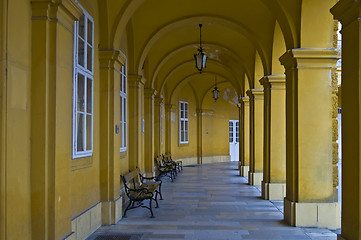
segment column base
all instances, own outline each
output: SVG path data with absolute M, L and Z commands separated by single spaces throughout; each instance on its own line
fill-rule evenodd
M 113 201 L 108 201 L 102 202 L 102 225 L 109 225 L 116 224 L 122 217 L 122 205 L 123 199 L 121 196 Z
M 303 227 L 320 227 L 332 229 L 337 229 L 341 227 L 341 204 L 337 202 L 329 203 L 308 203 L 292 202 L 285 198 L 284 201 L 284 218 L 286 222 L 292 226 Z
M 285 198 L 286 190 L 286 184 L 284 183 L 267 183 L 263 181 L 262 182 L 262 198 L 266 200 L 282 200 Z
M 248 177 L 249 167 L 250 166 L 239 166 L 240 174 L 241 177 Z
M 248 175 L 248 179 L 249 185 L 256 186 L 260 186 L 263 179 L 263 173 L 254 172 L 250 172 L 249 170 Z

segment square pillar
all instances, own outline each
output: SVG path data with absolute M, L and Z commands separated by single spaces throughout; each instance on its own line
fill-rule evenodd
M 360 107 L 361 97 L 361 77 L 360 73 L 361 65 L 361 57 L 360 53 L 361 41 L 361 25 L 360 21 L 361 13 L 361 0 L 341 0 L 331 9 L 331 13 L 342 23 L 342 84 L 341 82 L 342 95 L 341 101 L 342 109 L 341 119 L 342 125 L 342 213 L 341 234 L 337 239 L 361 239 L 361 153 L 360 151 L 361 135 L 360 131 L 361 127 Z
M 144 161 L 145 169 L 141 171 L 151 172 L 153 171 L 154 163 L 154 108 L 154 98 L 157 93 L 158 92 L 154 89 L 150 88 L 146 88 L 145 90 L 144 88 L 144 158 L 145 156 Z
M 164 106 L 162 97 L 155 97 L 154 100 L 154 156 L 157 156 L 163 153 L 162 149 L 163 141 L 163 131 L 164 127 L 163 116 L 163 112 Z
M 340 228 L 340 204 L 333 201 L 333 180 L 332 157 L 332 102 L 331 73 L 337 62 L 337 51 L 332 49 L 293 49 L 286 52 L 280 59 L 286 70 L 286 197 L 284 203 L 284 219 L 293 226 Z
M 250 167 L 248 176 L 249 184 L 254 185 L 260 186 L 263 178 L 263 137 L 264 121 L 263 114 L 264 110 L 263 107 L 264 103 L 263 94 L 263 89 L 251 89 L 246 92 L 249 97 L 250 107 L 249 112 L 250 110 Z
M 286 100 L 285 75 L 269 75 L 271 76 L 266 76 L 259 81 L 264 87 L 264 157 L 262 189 L 262 197 L 267 200 L 281 200 L 285 197 L 286 179 L 286 106 L 285 108 Z
M 249 97 L 243 97 L 239 98 L 240 105 L 239 112 L 239 118 L 240 122 L 239 126 L 240 142 L 240 164 L 239 166 L 240 176 L 244 177 L 248 177 L 249 167 L 249 148 L 250 150 L 249 143 L 250 139 L 249 116 Z
M 143 131 L 145 122 L 144 119 L 144 111 L 143 107 L 144 101 L 144 86 L 145 80 L 142 76 L 134 75 L 128 75 L 128 128 L 129 132 L 128 136 L 129 162 L 129 169 L 134 170 L 138 166 L 141 170 L 145 169 L 144 162 L 144 133 Z

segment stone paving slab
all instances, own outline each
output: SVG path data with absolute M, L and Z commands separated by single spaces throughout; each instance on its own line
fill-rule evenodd
M 336 233 L 326 229 L 290 227 L 283 220 L 283 201 L 266 201 L 261 198 L 260 188 L 248 185 L 248 179 L 238 176 L 237 162 L 228 162 L 226 163 L 217 163 L 185 167 L 173 183 L 167 178 L 163 179 L 162 191 L 164 200 L 159 201 L 160 207 L 154 209 L 155 218 L 149 218 L 149 211 L 142 208 L 127 211 L 127 218 L 123 218 L 115 225 L 101 227 L 86 240 L 93 240 L 101 234 L 141 234 L 141 240 L 181 239 L 194 240 L 214 240 L 269 239 L 332 240 L 338 239 Z

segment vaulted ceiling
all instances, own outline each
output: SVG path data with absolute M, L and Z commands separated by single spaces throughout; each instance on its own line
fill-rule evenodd
M 258 84 L 257 71 L 260 76 L 273 74 L 273 65 L 278 64 L 276 61 L 285 50 L 300 47 L 301 10 L 304 5 L 322 1 L 314 0 L 191 0 L 99 0 L 98 4 L 103 11 L 99 14 L 104 16 L 101 20 L 101 26 L 109 26 L 101 30 L 101 48 L 116 48 L 121 49 L 126 53 L 128 60 L 128 74 L 142 75 L 146 80 L 146 88 L 155 88 L 159 93 L 163 91 L 166 85 L 169 90 L 179 86 L 182 81 L 198 81 L 206 83 L 203 79 L 208 77 L 209 86 L 213 85 L 215 76 L 221 81 L 229 81 L 239 94 L 243 95 L 245 90 Z M 207 67 L 201 77 L 196 70 L 193 56 L 199 46 L 199 29 L 198 24 L 203 24 L 202 31 L 202 43 L 208 56 Z M 274 35 L 278 28 L 278 36 Z

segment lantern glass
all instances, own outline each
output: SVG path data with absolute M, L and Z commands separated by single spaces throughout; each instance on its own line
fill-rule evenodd
M 194 54 L 194 56 L 196 63 L 196 68 L 200 71 L 202 71 L 203 67 L 206 64 L 203 61 L 203 60 L 205 56 L 202 52 L 198 52 L 198 54 Z
M 206 55 L 202 53 L 203 58 L 202 63 L 202 68 L 206 68 L 206 65 L 207 55 Z
M 216 86 L 212 92 L 213 97 L 216 102 L 219 97 L 220 93 L 218 89 L 217 88 Z

